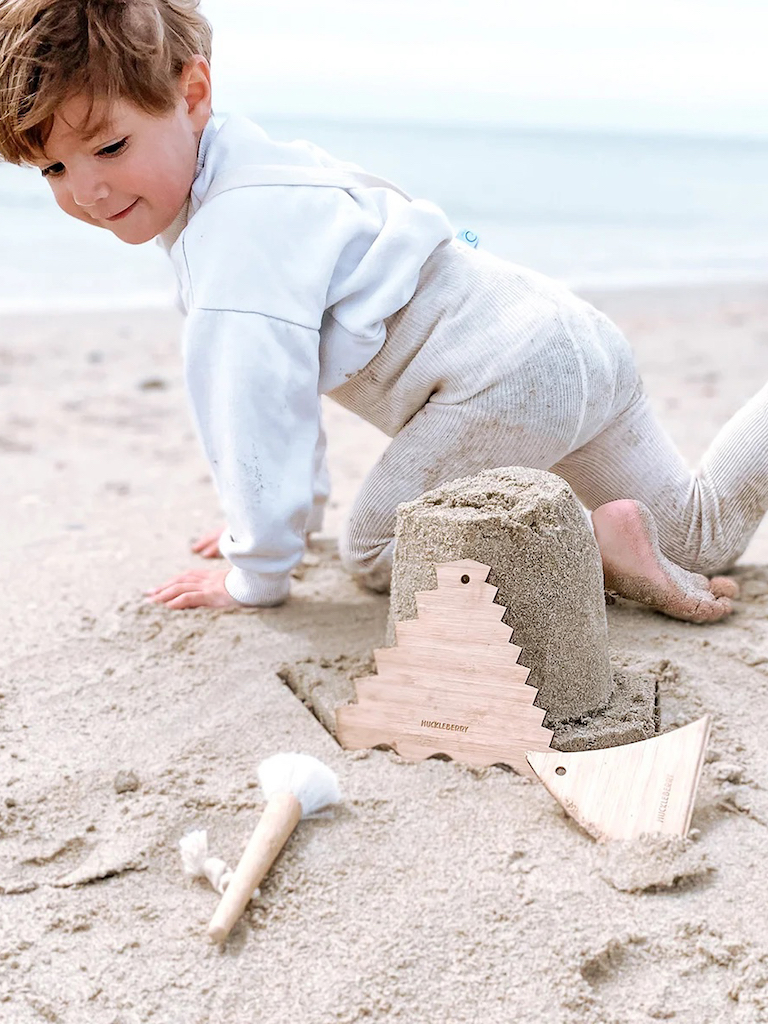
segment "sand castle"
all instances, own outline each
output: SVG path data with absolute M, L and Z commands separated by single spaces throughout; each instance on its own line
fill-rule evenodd
M 387 642 L 394 643 L 394 623 L 416 617 L 415 593 L 436 588 L 435 564 L 470 558 L 491 566 L 488 582 L 498 588 L 497 602 L 509 609 L 502 620 L 514 628 L 514 642 L 524 650 L 520 662 L 531 670 L 528 682 L 539 690 L 536 704 L 548 711 L 544 723 L 555 730 L 554 747 L 572 750 L 623 743 L 655 735 L 655 682 L 610 670 L 602 570 L 599 551 L 584 510 L 565 481 L 547 472 L 515 467 L 482 472 L 474 477 L 456 480 L 399 507 Z

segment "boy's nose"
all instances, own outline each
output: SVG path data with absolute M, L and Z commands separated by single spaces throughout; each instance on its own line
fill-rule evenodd
M 109 196 L 109 189 L 106 183 L 93 176 L 84 176 L 71 183 L 71 192 L 74 203 L 78 206 L 83 208 L 92 207 Z

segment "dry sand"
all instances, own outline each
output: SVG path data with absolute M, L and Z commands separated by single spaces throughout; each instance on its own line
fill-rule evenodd
M 265 612 L 171 612 L 143 603 L 141 590 L 199 561 L 187 553 L 190 540 L 217 522 L 216 501 L 184 407 L 175 314 L 128 314 L 5 319 L 0 340 L 0 458 L 2 462 L 2 675 L 0 716 L 0 1019 L 11 1024 L 46 1021 L 67 1024 L 318 1024 L 359 1021 L 604 1024 L 665 1020 L 696 1023 L 768 1021 L 768 901 L 763 890 L 768 837 L 768 635 L 768 533 L 762 532 L 739 572 L 743 596 L 731 621 L 713 626 L 690 626 L 625 603 L 608 608 L 613 663 L 657 676 L 664 729 L 711 711 L 714 731 L 695 813 L 693 842 L 599 848 L 568 819 L 541 786 L 497 769 L 474 771 L 439 759 L 410 766 L 388 752 L 345 753 L 282 680 L 362 676 L 385 631 L 387 599 L 361 593 L 344 577 L 330 542 L 317 545 L 301 568 L 290 605 Z M 687 455 L 696 458 L 719 424 L 765 379 L 768 350 L 768 288 L 748 287 L 613 295 L 599 303 L 629 331 L 656 406 Z M 178 836 L 194 826 L 208 827 L 212 851 L 235 862 L 261 806 L 255 767 L 279 749 L 311 752 L 338 770 L 346 800 L 330 817 L 303 823 L 224 951 L 208 945 L 203 931 L 217 899 L 209 887 L 184 881 L 177 849 Z M 374 430 L 329 407 L 335 497 L 327 528 L 334 537 L 357 482 L 385 442 Z

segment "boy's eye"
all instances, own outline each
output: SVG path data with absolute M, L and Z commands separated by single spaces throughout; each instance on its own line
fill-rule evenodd
M 41 169 L 41 173 L 44 177 L 51 176 L 57 176 L 63 172 L 64 168 L 63 164 L 57 163 L 45 168 Z
M 115 155 L 125 147 L 127 143 L 127 139 L 125 138 L 104 148 L 99 151 L 99 155 L 106 155 L 110 156 Z
M 98 156 L 105 156 L 109 157 L 117 155 L 127 144 L 127 137 L 117 142 L 108 146 L 104 147 L 98 151 Z M 63 163 L 56 163 L 40 170 L 44 177 L 51 176 L 56 177 L 63 173 L 64 169 Z

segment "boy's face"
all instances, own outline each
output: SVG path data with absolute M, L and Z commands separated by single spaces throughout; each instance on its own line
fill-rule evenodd
M 210 113 L 210 96 L 207 101 L 190 106 L 183 94 L 169 115 L 150 115 L 128 101 L 116 101 L 111 108 L 111 121 L 106 133 L 86 142 L 78 130 L 87 111 L 86 99 L 76 96 L 67 101 L 57 113 L 44 152 L 36 162 L 50 185 L 57 203 L 64 212 L 89 224 L 106 228 L 128 244 L 140 244 L 152 239 L 170 226 L 186 201 L 195 174 L 199 137 Z

